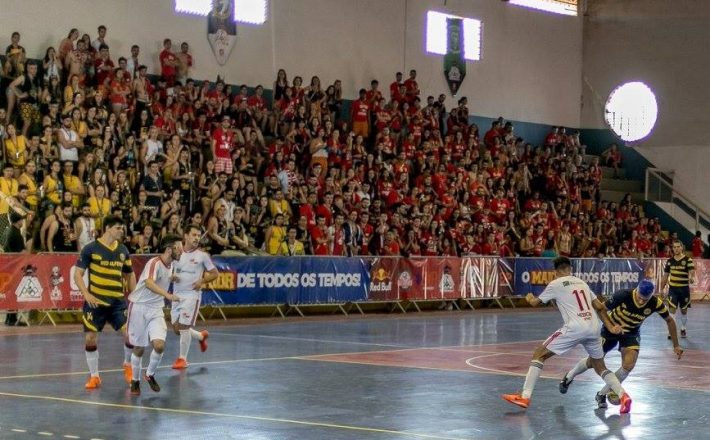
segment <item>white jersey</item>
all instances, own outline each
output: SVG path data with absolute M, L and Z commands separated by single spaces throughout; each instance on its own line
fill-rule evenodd
M 190 252 L 184 251 L 179 261 L 174 263 L 175 267 L 175 274 L 178 278 L 174 283 L 174 294 L 190 294 L 199 295 L 200 291 L 193 290 L 193 285 L 202 278 L 204 272 L 214 270 L 215 267 L 210 257 L 206 252 L 197 249 Z
M 545 289 L 538 297 L 542 302 L 546 303 L 554 299 L 561 314 L 564 321 L 564 326 L 570 329 L 581 330 L 586 332 L 599 333 L 601 324 L 591 303 L 595 297 L 587 283 L 580 279 L 574 276 L 566 276 L 558 278 L 549 283 Z
M 171 281 L 173 262 L 169 268 L 164 264 L 160 257 L 153 257 L 147 263 L 142 272 L 135 289 L 127 298 L 132 303 L 138 303 L 151 306 L 163 307 L 164 303 L 164 297 L 150 290 L 146 285 L 146 281 L 149 277 L 159 286 L 167 291 Z

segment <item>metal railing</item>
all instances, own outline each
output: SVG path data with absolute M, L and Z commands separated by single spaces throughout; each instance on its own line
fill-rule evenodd
M 691 233 L 703 229 L 710 230 L 710 214 L 697 204 L 694 200 L 675 188 L 672 181 L 673 172 L 656 168 L 647 168 L 645 180 L 645 201 L 670 203 L 672 211 L 670 214 L 685 227 L 689 227 L 679 220 L 677 216 L 678 212 L 683 212 L 694 220 L 694 224 Z

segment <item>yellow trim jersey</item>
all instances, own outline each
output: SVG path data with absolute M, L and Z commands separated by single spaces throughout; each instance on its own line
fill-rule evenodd
M 107 302 L 124 298 L 124 287 L 122 275 L 131 273 L 133 269 L 127 248 L 123 244 L 115 243 L 113 247 L 109 247 L 97 239 L 86 245 L 82 250 L 76 266 L 88 271 L 89 282 L 88 289 L 91 294 Z
M 608 313 L 609 319 L 614 323 L 622 326 L 626 334 L 638 334 L 640 327 L 644 320 L 655 312 L 665 319 L 669 316 L 669 311 L 661 298 L 657 296 L 653 296 L 647 303 L 642 305 L 637 302 L 633 294 L 634 289 L 623 289 L 614 293 L 605 303 Z
M 672 287 L 689 287 L 689 272 L 695 269 L 693 260 L 685 254 L 681 259 L 676 259 L 674 256 L 668 259 L 664 267 L 664 273 L 669 274 L 668 285 Z

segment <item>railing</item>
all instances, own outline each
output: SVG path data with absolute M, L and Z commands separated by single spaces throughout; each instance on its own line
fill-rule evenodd
M 672 172 L 667 171 L 656 168 L 648 168 L 646 171 L 645 188 L 645 200 L 648 201 L 670 203 L 672 207 L 671 216 L 678 220 L 677 214 L 682 212 L 691 217 L 694 221 L 693 228 L 690 233 L 703 229 L 710 230 L 710 214 L 702 209 L 695 201 L 675 188 L 671 179 Z M 684 227 L 688 228 L 688 226 L 679 221 Z

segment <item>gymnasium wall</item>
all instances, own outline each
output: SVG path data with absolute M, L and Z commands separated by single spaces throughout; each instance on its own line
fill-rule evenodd
M 141 45 L 142 60 L 155 73 L 163 38 L 172 38 L 175 48 L 182 40 L 190 43 L 195 63 L 193 77 L 214 79 L 219 73 L 232 83 L 264 84 L 269 89 L 278 68 L 286 68 L 290 78 L 299 74 L 307 82 L 317 73 L 327 85 L 338 78 L 343 80 L 346 97 L 354 97 L 358 89 L 369 85 L 370 79 L 377 78 L 385 89 L 394 78 L 394 72 L 416 68 L 419 73 L 418 80 L 424 96 L 447 91 L 441 56 L 424 54 L 425 12 L 430 9 L 483 20 L 483 61 L 468 64 L 468 73 L 458 96 L 468 96 L 471 112 L 482 117 L 503 116 L 511 120 L 579 127 L 582 65 L 582 19 L 537 12 L 492 0 L 271 0 L 269 19 L 263 26 L 238 25 L 238 40 L 228 65 L 217 66 L 206 38 L 206 18 L 174 14 L 172 0 L 2 0 L 0 4 L 0 45 L 9 44 L 10 33 L 17 29 L 22 35 L 21 43 L 32 57 L 42 57 L 47 46 L 57 46 L 73 26 L 95 38 L 97 25 L 106 24 L 113 59 L 128 54 L 132 43 Z M 449 108 L 455 100 L 449 97 Z
M 653 134 L 634 148 L 658 168 L 674 170 L 676 187 L 703 206 L 706 211 L 710 210 L 710 174 L 705 170 L 710 158 L 710 143 L 707 138 L 707 128 L 710 124 L 710 89 L 707 84 L 710 59 L 707 55 L 707 42 L 710 38 L 710 29 L 707 25 L 710 15 L 710 2 L 694 0 L 589 0 L 584 26 L 584 45 L 583 68 L 585 78 L 581 116 L 582 128 L 604 128 L 603 104 L 611 90 L 625 81 L 642 80 L 655 91 L 659 107 L 659 118 Z

